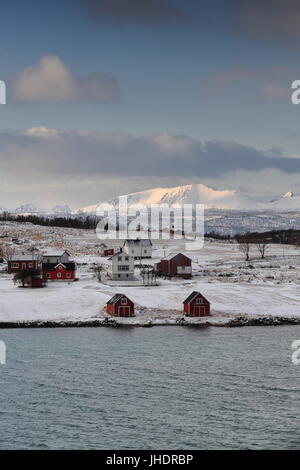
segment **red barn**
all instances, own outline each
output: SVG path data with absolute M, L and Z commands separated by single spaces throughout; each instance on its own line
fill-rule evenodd
M 75 279 L 76 273 L 76 264 L 72 261 L 73 262 L 59 263 L 58 264 L 52 263 L 43 263 L 42 267 L 43 275 L 44 280 L 49 280 L 70 281 Z
M 104 249 L 103 254 L 104 257 L 113 256 L 115 253 L 113 248 L 109 248 L 111 249 Z
M 17 273 L 24 270 L 30 270 L 34 269 L 37 270 L 39 266 L 39 260 L 37 256 L 36 255 L 28 254 L 26 255 L 22 254 L 20 255 L 13 255 L 8 261 L 8 273 Z
M 106 311 L 110 314 L 114 316 L 126 317 L 130 317 L 134 316 L 134 304 L 128 297 L 123 294 L 116 294 L 107 302 L 106 307 Z
M 183 303 L 184 307 L 184 312 L 186 316 L 197 317 L 209 316 L 210 314 L 210 302 L 199 292 L 194 291 L 185 299 Z
M 166 257 L 156 264 L 156 268 L 158 275 L 172 277 L 178 277 L 182 278 L 187 279 L 192 277 L 192 260 L 188 257 L 182 254 L 183 253 L 179 253 L 175 255 L 173 254 Z

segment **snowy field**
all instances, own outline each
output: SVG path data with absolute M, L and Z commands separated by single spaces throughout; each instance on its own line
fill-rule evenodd
M 166 240 L 155 242 L 154 258 L 149 262 L 154 263 L 167 254 L 180 251 L 185 253 L 193 259 L 193 278 L 189 280 L 158 280 L 158 286 L 111 286 L 98 282 L 94 268 L 100 264 L 105 268 L 108 259 L 100 256 L 100 242 L 92 231 L 28 226 L 17 224 L 1 224 L 0 233 L 6 235 L 0 243 L 10 243 L 10 238 L 17 236 L 28 241 L 15 249 L 20 252 L 25 252 L 33 245 L 40 250 L 51 248 L 67 248 L 78 264 L 77 282 L 68 283 L 52 282 L 42 289 L 22 289 L 14 285 L 11 275 L 6 274 L 4 264 L 0 273 L 0 321 L 45 320 L 83 320 L 107 317 L 103 308 L 109 298 L 117 292 L 122 292 L 132 299 L 136 306 L 136 319 L 121 319 L 124 322 L 177 320 L 182 317 L 182 301 L 194 290 L 200 291 L 211 303 L 213 319 L 216 323 L 240 314 L 253 315 L 300 316 L 300 249 L 286 245 L 270 245 L 267 250 L 265 260 L 260 259 L 257 250 L 253 246 L 249 262 L 245 262 L 236 244 L 206 240 L 203 249 L 197 252 L 185 252 L 183 241 Z M 120 243 L 107 241 L 107 245 L 117 248 Z M 138 261 L 135 278 L 139 279 Z

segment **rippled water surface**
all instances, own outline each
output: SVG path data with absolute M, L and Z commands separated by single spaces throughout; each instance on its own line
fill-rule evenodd
M 291 361 L 291 342 L 300 338 L 300 327 L 283 327 L 221 328 L 201 329 L 180 327 L 130 328 L 114 329 L 104 328 L 0 330 L 0 339 L 7 343 L 7 364 L 0 367 L 0 449 L 7 449 L 157 449 L 300 449 L 300 366 L 294 366 Z

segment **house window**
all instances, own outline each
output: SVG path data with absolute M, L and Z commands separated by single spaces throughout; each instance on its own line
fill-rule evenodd
M 50 273 L 46 273 L 48 274 L 46 275 L 49 280 L 51 276 L 51 274 Z
M 148 253 L 147 252 L 146 248 L 145 250 L 144 248 L 144 254 Z
M 33 268 L 33 263 L 29 263 L 28 266 L 29 268 Z
M 119 265 L 118 267 L 118 271 L 129 271 L 129 266 L 127 265 Z
M 131 253 L 134 254 L 134 249 L 133 250 L 132 248 Z
M 66 276 L 67 278 L 71 278 L 71 274 L 69 273 L 67 273 Z
M 126 298 L 122 298 L 121 301 L 121 305 L 127 305 L 127 299 Z
M 125 258 L 125 261 L 129 261 L 129 257 L 127 255 Z
M 12 263 L 11 266 L 13 268 L 19 268 L 19 263 Z
M 196 300 L 196 304 L 203 304 L 203 299 L 201 298 L 197 298 Z
M 61 278 L 61 273 L 57 273 L 57 278 Z
M 122 261 L 122 256 L 118 256 L 118 261 Z

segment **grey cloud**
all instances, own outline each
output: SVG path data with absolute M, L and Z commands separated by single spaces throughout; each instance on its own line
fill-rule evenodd
M 252 93 L 255 99 L 259 101 L 272 100 L 278 100 L 283 99 L 288 100 L 291 95 L 291 83 L 300 75 L 300 71 L 299 67 L 288 67 L 287 66 L 276 66 L 263 68 L 245 67 L 233 67 L 219 71 L 219 73 L 210 77 L 209 79 L 207 88 L 210 93 L 215 94 L 222 93 L 227 89 L 233 86 L 237 83 L 251 83 L 255 85 L 247 90 Z
M 241 31 L 246 32 L 255 37 L 269 39 L 281 39 L 294 40 L 300 38 L 300 4 L 298 0 L 226 0 L 235 4 L 239 10 L 238 27 Z
M 104 102 L 117 100 L 119 96 L 119 86 L 116 80 L 112 77 L 108 75 L 99 73 L 83 77 L 78 77 L 63 63 L 59 57 L 51 55 L 41 58 L 35 66 L 25 68 L 12 82 L 10 87 L 12 100 L 30 102 L 66 102 L 85 101 Z
M 50 175 L 56 174 L 69 176 L 76 175 L 88 176 L 97 174 L 126 178 L 139 176 L 176 177 L 188 178 L 195 177 L 220 177 L 236 170 L 257 171 L 268 169 L 276 169 L 286 173 L 300 173 L 300 158 L 284 158 L 280 151 L 275 149 L 264 151 L 234 142 L 210 141 L 202 142 L 182 136 L 175 136 L 166 133 L 153 136 L 133 136 L 128 134 L 81 131 L 59 131 L 40 128 L 36 128 L 25 132 L 0 134 L 0 160 L 2 171 L 29 176 L 38 172 Z
M 97 21 L 112 21 L 122 23 L 136 23 L 153 24 L 165 21 L 176 20 L 184 20 L 188 18 L 188 14 L 182 9 L 177 7 L 169 1 L 161 0 L 82 0 L 81 2 L 83 7 L 87 10 L 90 16 Z

